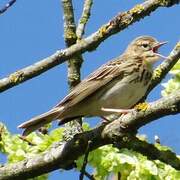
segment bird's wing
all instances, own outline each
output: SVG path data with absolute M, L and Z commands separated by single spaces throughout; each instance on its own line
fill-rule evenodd
M 87 97 L 96 91 L 109 82 L 114 78 L 118 76 L 122 76 L 123 78 L 123 68 L 122 57 L 119 57 L 103 65 L 91 74 L 74 88 L 60 103 L 55 106 L 56 107 L 58 107 L 63 106 L 64 108 L 65 109 L 74 105 L 85 99 Z
M 123 58 L 119 57 L 105 64 L 91 74 L 72 90 L 62 101 L 49 111 L 45 113 L 35 117 L 25 122 L 18 126 L 20 128 L 25 128 L 23 135 L 27 135 L 31 132 L 50 122 L 58 117 L 60 113 L 64 112 L 66 109 L 78 103 L 83 100 L 96 91 L 109 82 L 114 78 L 118 76 L 123 77 L 124 71 L 124 64 L 126 64 L 127 63 L 122 63 Z

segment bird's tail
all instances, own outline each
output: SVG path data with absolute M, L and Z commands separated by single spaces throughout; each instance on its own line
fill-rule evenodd
M 34 131 L 38 129 L 46 124 L 47 124 L 56 119 L 60 114 L 60 112 L 63 110 L 60 108 L 53 108 L 53 109 L 45 113 L 35 117 L 19 125 L 18 128 L 22 128 L 25 129 L 23 133 L 23 136 L 25 136 Z

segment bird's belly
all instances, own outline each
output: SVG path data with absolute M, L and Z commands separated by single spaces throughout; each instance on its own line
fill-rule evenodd
M 130 108 L 138 102 L 144 95 L 147 90 L 148 86 L 147 84 L 146 86 L 142 83 L 127 83 L 127 80 L 123 81 L 116 81 L 110 84 L 106 88 L 106 89 L 101 90 L 87 99 L 81 102 L 80 102 L 78 106 L 75 106 L 70 110 L 74 112 L 73 113 L 67 112 L 67 114 L 73 114 L 75 116 L 80 116 L 78 115 L 87 116 L 103 116 L 111 114 L 112 113 L 107 112 L 103 112 L 101 109 L 102 107 L 106 108 L 110 108 L 125 109 Z
M 147 87 L 142 83 L 136 83 L 118 82 L 113 86 L 105 93 L 100 97 L 99 101 L 103 108 L 116 108 L 123 109 L 130 108 L 140 100 L 144 95 L 146 91 L 148 86 Z

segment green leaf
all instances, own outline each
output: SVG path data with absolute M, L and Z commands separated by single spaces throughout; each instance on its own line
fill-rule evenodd
M 166 96 L 173 92 L 178 91 L 180 90 L 180 59 L 171 70 L 169 73 L 173 75 L 171 79 L 165 83 L 162 84 L 162 85 L 164 88 L 165 89 L 161 91 L 162 96 Z

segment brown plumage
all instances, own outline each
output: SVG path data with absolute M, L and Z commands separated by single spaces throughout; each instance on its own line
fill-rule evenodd
M 165 43 L 160 43 L 152 37 L 148 36 L 141 36 L 132 41 L 129 45 L 126 50 L 122 55 L 103 65 L 91 74 L 74 88 L 62 101 L 49 111 L 41 115 L 37 116 L 22 124 L 17 127 L 26 129 L 23 134 L 26 135 L 33 131 L 50 122 L 54 120 L 60 120 L 60 124 L 63 124 L 74 119 L 75 117 L 88 116 L 107 116 L 113 113 L 102 109 L 104 108 L 119 109 L 126 109 L 130 108 L 138 102 L 144 95 L 150 83 L 152 74 L 152 67 L 153 63 L 157 61 L 162 56 L 157 53 L 158 48 Z

